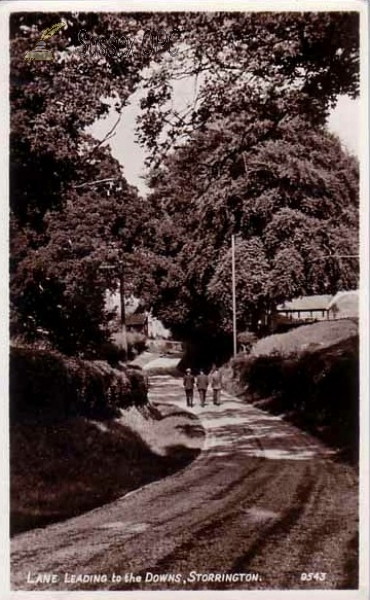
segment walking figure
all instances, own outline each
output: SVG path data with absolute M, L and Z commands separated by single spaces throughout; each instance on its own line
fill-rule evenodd
M 208 376 L 203 372 L 205 371 L 201 370 L 197 378 L 197 386 L 200 398 L 201 406 L 203 407 L 206 403 L 206 395 L 208 384 Z
M 186 397 L 187 406 L 193 407 L 193 399 L 194 387 L 195 379 L 193 375 L 191 374 L 191 370 L 189 367 L 187 370 L 186 368 L 186 373 L 184 376 L 183 381 Z
M 214 371 L 212 372 L 211 377 L 211 384 L 213 391 L 213 402 L 216 406 L 220 404 L 221 391 L 222 387 L 222 377 L 221 373 L 217 367 L 216 367 Z

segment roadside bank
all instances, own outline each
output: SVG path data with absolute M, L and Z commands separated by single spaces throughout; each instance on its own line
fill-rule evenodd
M 282 417 L 316 436 L 339 451 L 339 457 L 353 464 L 358 463 L 359 427 L 359 342 L 357 325 L 352 321 L 337 322 L 302 326 L 291 332 L 277 336 L 270 336 L 258 342 L 250 354 L 239 354 L 224 367 L 224 378 L 228 390 L 265 411 Z
M 11 363 L 10 483 L 11 493 L 11 535 L 67 519 L 102 505 L 150 482 L 166 477 L 189 464 L 199 453 L 203 444 L 204 435 L 199 427 L 197 436 L 188 434 L 194 427 L 196 416 L 162 404 L 153 407 L 148 401 L 144 375 L 138 367 L 125 367 L 118 371 L 101 362 L 97 364 L 69 359 L 50 353 L 13 349 Z

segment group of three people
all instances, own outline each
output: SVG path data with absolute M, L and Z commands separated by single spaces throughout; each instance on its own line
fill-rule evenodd
M 220 401 L 222 385 L 222 376 L 218 368 L 214 368 L 211 372 L 209 376 L 202 370 L 200 370 L 199 375 L 195 378 L 188 367 L 184 376 L 183 381 L 186 397 L 187 406 L 193 406 L 194 392 L 195 383 L 198 390 L 201 407 L 205 406 L 207 389 L 210 382 L 213 392 L 213 402 L 215 405 L 219 405 Z

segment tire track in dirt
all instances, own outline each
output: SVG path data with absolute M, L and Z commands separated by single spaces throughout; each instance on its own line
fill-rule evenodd
M 299 579 L 302 571 L 327 569 L 328 577 L 324 582 L 311 582 L 311 588 L 326 589 L 355 586 L 357 579 L 356 537 L 357 531 L 357 477 L 350 467 L 333 462 L 333 453 L 322 444 L 278 417 L 269 415 L 224 393 L 221 406 L 201 409 L 197 404 L 192 410 L 201 420 L 206 432 L 204 449 L 197 459 L 181 472 L 143 487 L 110 504 L 65 522 L 16 536 L 12 542 L 12 579 L 14 589 L 35 589 L 76 590 L 183 589 L 183 584 L 161 583 L 115 584 L 111 581 L 95 585 L 69 584 L 62 581 L 63 573 L 133 573 L 145 577 L 145 573 L 181 573 L 185 579 L 191 570 L 206 573 L 258 572 L 261 580 L 255 583 L 188 583 L 185 589 L 280 589 L 309 587 Z M 163 376 L 151 379 L 151 401 L 159 403 L 167 402 L 184 408 L 182 381 Z M 55 586 L 25 585 L 27 570 L 60 573 L 61 579 Z

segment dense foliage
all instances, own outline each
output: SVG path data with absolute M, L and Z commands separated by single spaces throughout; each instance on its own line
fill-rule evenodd
M 10 84 L 11 116 L 10 157 L 11 262 L 11 302 L 12 334 L 20 334 L 32 339 L 43 336 L 53 345 L 67 353 L 90 353 L 106 336 L 109 317 L 105 310 L 104 297 L 106 289 L 116 289 L 122 265 L 128 263 L 140 241 L 140 229 L 147 207 L 135 190 L 127 184 L 122 168 L 112 157 L 106 144 L 113 130 L 99 143 L 85 129 L 108 112 L 113 101 L 119 119 L 123 108 L 140 78 L 140 71 L 150 59 L 143 54 L 118 61 L 109 55 L 84 53 L 77 34 L 84 28 L 93 36 L 103 35 L 109 30 L 117 34 L 124 28 L 130 32 L 138 47 L 141 43 L 138 34 L 150 16 L 132 14 L 128 15 L 68 13 L 16 13 L 11 16 L 11 61 Z M 62 20 L 67 26 L 48 43 L 55 53 L 55 62 L 24 61 L 25 52 L 31 49 L 43 29 Z
M 337 343 L 288 355 L 276 353 L 262 356 L 240 356 L 231 362 L 235 386 L 234 390 L 267 411 L 277 414 L 284 414 L 289 420 L 321 437 L 327 443 L 341 450 L 344 457 L 350 460 L 354 463 L 358 462 L 359 412 L 359 382 L 358 359 L 359 344 L 358 335 L 353 335 Z
M 355 12 L 328 12 L 316 12 L 189 13 L 178 16 L 182 42 L 174 56 L 171 55 L 146 77 L 147 96 L 141 101 L 145 110 L 141 122 L 142 138 L 151 152 L 151 162 L 158 163 L 165 152 L 183 142 L 195 130 L 204 130 L 216 119 L 222 116 L 227 118 L 250 109 L 252 99 L 265 104 L 265 110 L 273 114 L 275 105 L 280 108 L 278 119 L 284 113 L 293 116 L 299 115 L 313 124 L 324 124 L 330 108 L 336 104 L 338 95 L 347 94 L 356 98 L 359 88 L 359 14 Z M 181 111 L 171 102 L 177 82 L 190 77 L 193 82 L 193 97 Z
M 255 330 L 260 319 L 280 302 L 304 294 L 334 293 L 339 289 L 351 289 L 357 286 L 358 260 L 356 256 L 358 249 L 358 162 L 342 150 L 339 140 L 324 130 L 298 118 L 281 121 L 271 130 L 261 135 L 269 127 L 264 120 L 253 118 L 248 114 L 215 123 L 208 132 L 195 134 L 189 143 L 165 161 L 163 167 L 157 170 L 152 180 L 154 191 L 150 200 L 163 211 L 163 221 L 158 221 L 156 254 L 161 255 L 161 262 L 153 264 L 151 288 L 155 300 L 157 312 L 170 326 L 184 332 L 212 332 L 216 327 L 227 332 L 231 330 L 231 235 L 236 235 L 235 262 L 236 266 L 237 314 L 239 328 L 249 327 Z M 223 163 L 212 178 L 203 164 L 215 161 L 222 156 Z M 243 143 L 243 151 L 230 155 L 229 148 Z
M 330 255 L 356 252 L 357 165 L 323 129 L 327 114 L 339 94 L 358 95 L 358 15 L 354 13 L 73 13 L 13 13 L 10 23 L 10 80 L 11 124 L 10 147 L 11 278 L 12 333 L 33 338 L 44 334 L 52 345 L 70 354 L 91 352 L 107 335 L 109 317 L 104 308 L 104 290 L 115 289 L 124 263 L 127 282 L 157 314 L 182 335 L 196 331 L 229 331 L 229 235 L 240 234 L 237 250 L 240 323 L 254 325 L 261 312 L 291 295 L 353 287 L 357 280 L 355 263 L 339 261 Z M 143 100 L 139 136 L 150 152 L 152 196 L 146 201 L 126 182 L 121 166 L 112 158 L 107 144 L 115 128 L 99 143 L 86 130 L 109 111 L 116 111 L 118 125 L 122 111 L 139 84 L 148 90 Z M 56 57 L 52 62 L 23 60 L 44 29 L 62 20 L 66 26 L 48 42 Z M 181 113 L 170 103 L 175 83 L 184 77 L 194 82 L 194 99 Z M 89 52 L 81 43 L 80 30 L 87 30 L 89 39 L 126 38 L 116 53 L 101 43 L 99 52 Z M 156 39 L 155 56 L 142 46 L 146 30 Z
M 139 406 L 147 403 L 147 390 L 143 375 L 136 369 L 121 366 L 115 369 L 100 361 L 88 361 L 67 357 L 53 351 L 22 347 L 11 347 L 10 356 L 10 418 L 12 426 L 18 422 L 52 422 L 78 416 L 102 419 L 119 414 L 119 409 L 134 405 Z

